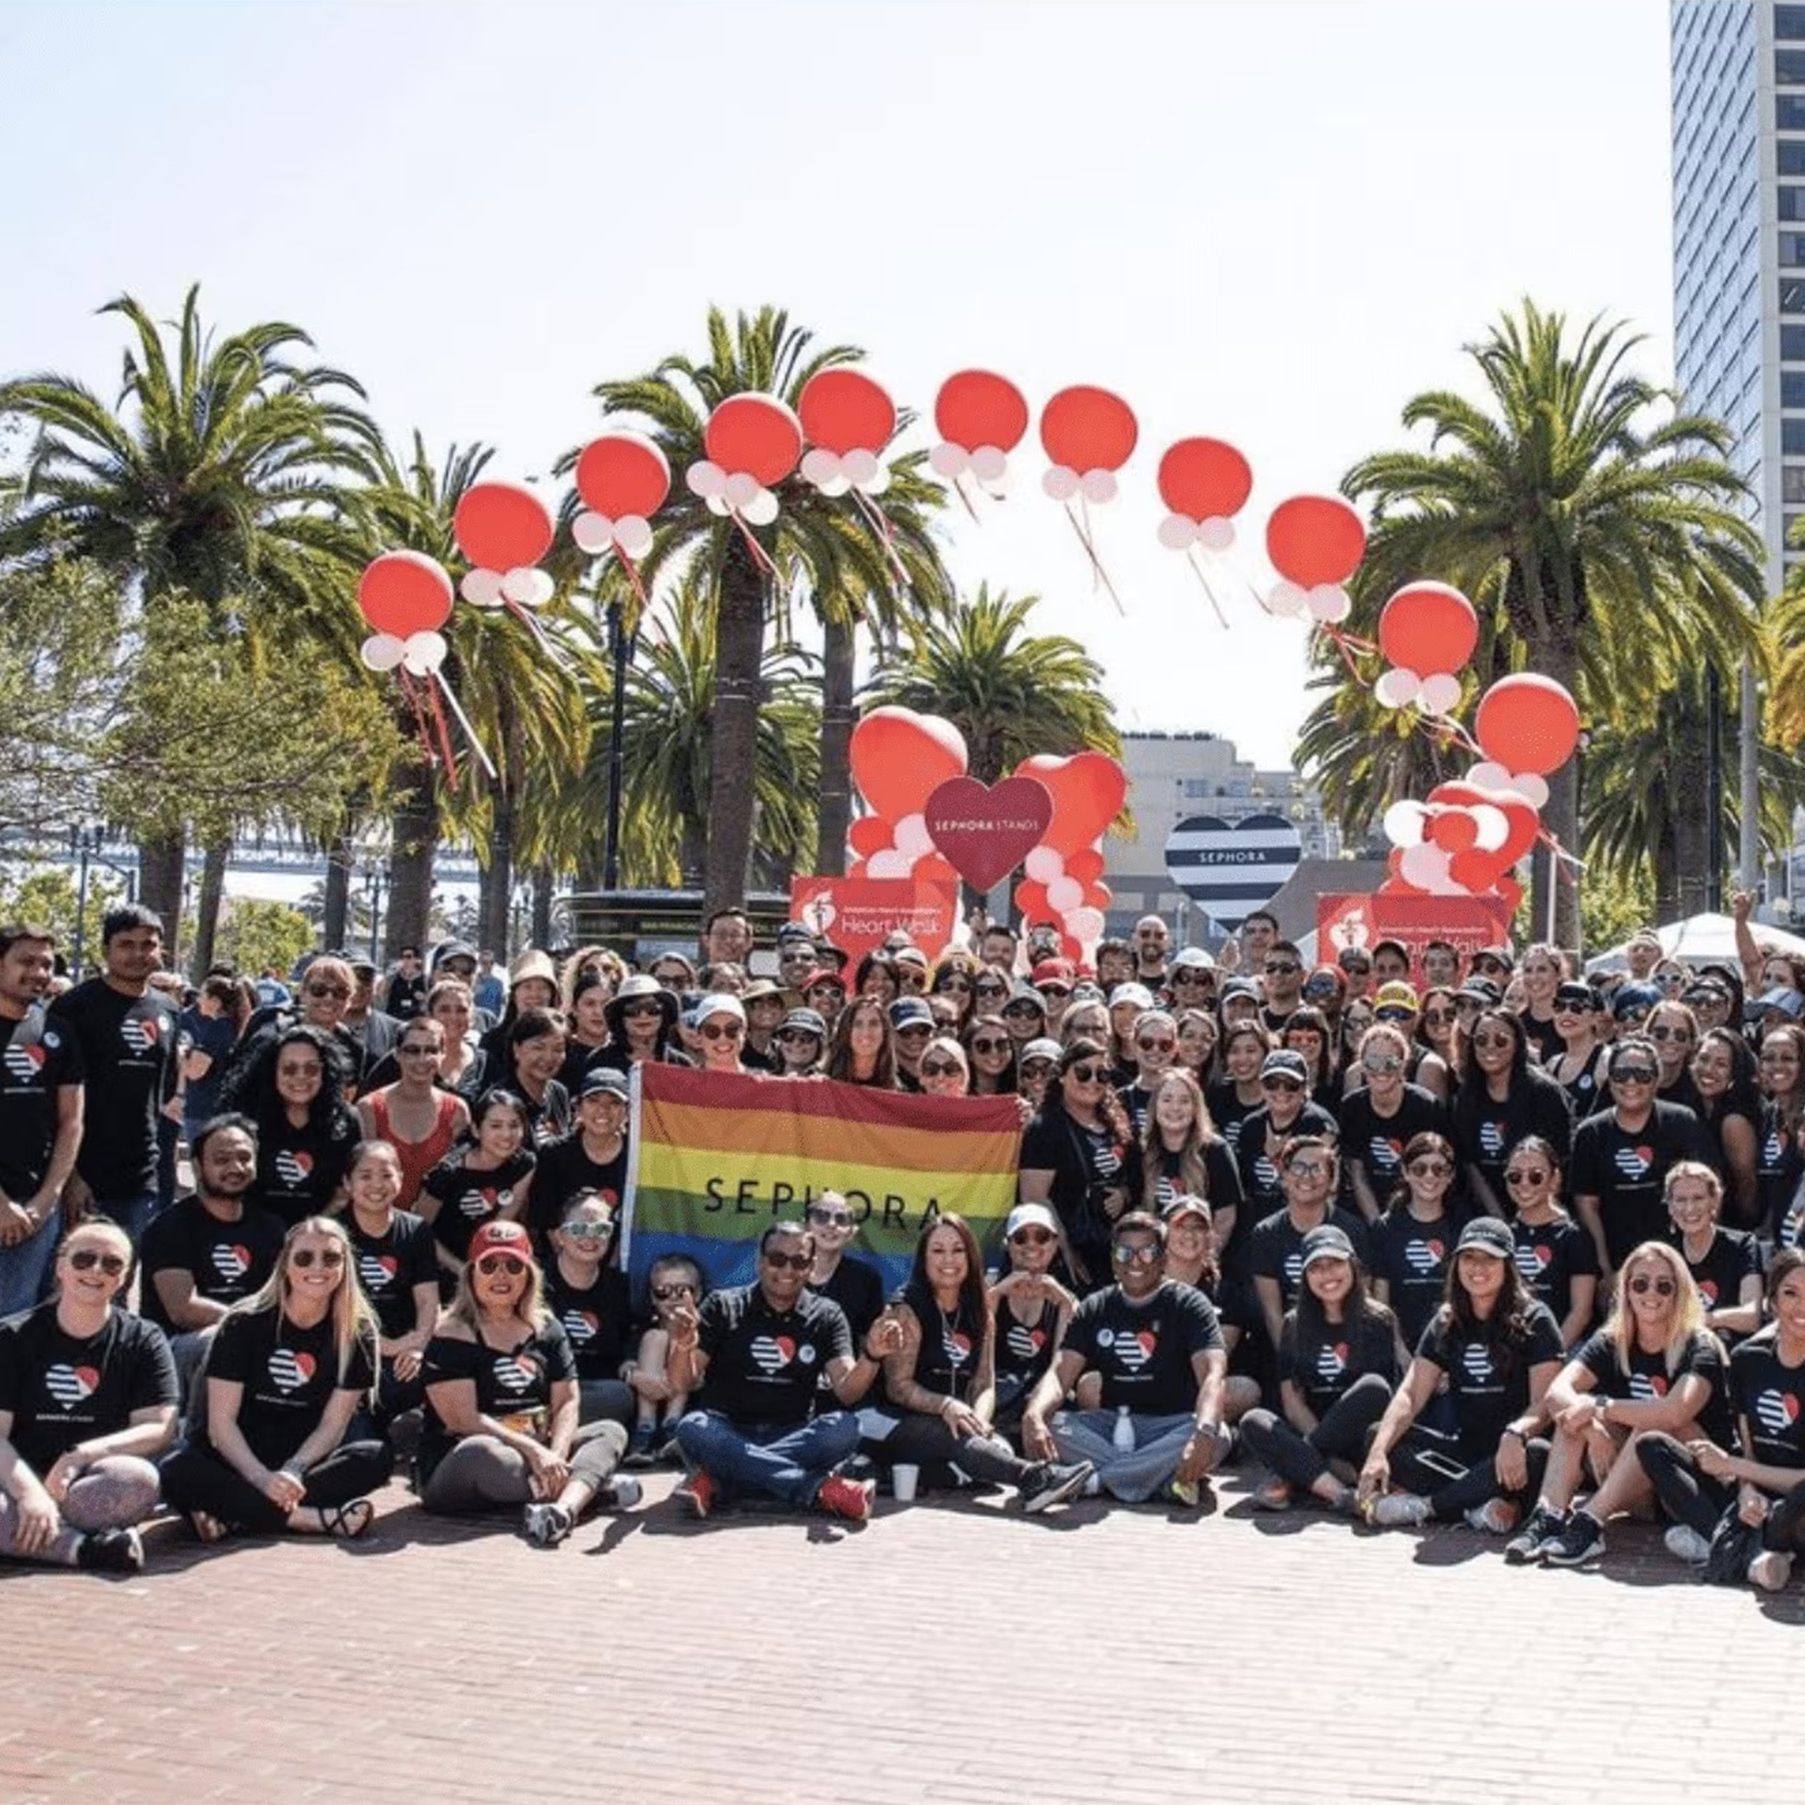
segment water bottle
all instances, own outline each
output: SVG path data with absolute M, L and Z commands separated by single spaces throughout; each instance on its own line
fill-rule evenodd
M 1122 1453 L 1133 1453 L 1136 1445 L 1135 1433 L 1129 1408 L 1122 1405 L 1118 1411 L 1118 1416 L 1112 1434 L 1112 1443 L 1116 1451 Z

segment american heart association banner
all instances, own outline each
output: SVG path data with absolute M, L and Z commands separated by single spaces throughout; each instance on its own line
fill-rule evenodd
M 773 1220 L 800 1220 L 810 1200 L 831 1189 L 844 1195 L 862 1228 L 847 1252 L 876 1264 L 889 1291 L 904 1283 L 923 1224 L 948 1210 L 966 1216 L 987 1253 L 1000 1251 L 1003 1222 L 1016 1201 L 1021 1119 L 1014 1097 L 934 1098 L 819 1080 L 789 1080 L 715 1074 L 666 1065 L 639 1065 L 633 1071 L 631 1148 L 623 1224 L 623 1253 L 636 1298 L 644 1298 L 646 1274 L 655 1259 L 680 1252 L 696 1260 L 710 1288 L 748 1283 L 755 1277 L 757 1238 Z

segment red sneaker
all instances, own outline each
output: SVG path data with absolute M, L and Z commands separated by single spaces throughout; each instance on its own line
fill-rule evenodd
M 674 1490 L 672 1496 L 691 1517 L 699 1521 L 708 1517 L 716 1502 L 716 1487 L 706 1471 L 698 1470 L 680 1483 Z
M 871 1514 L 876 1490 L 875 1483 L 870 1481 L 857 1482 L 837 1475 L 824 1481 L 817 1495 L 817 1503 L 828 1514 L 854 1521 L 866 1521 Z

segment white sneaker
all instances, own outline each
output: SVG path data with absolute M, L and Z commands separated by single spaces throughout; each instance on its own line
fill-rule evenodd
M 1427 1499 L 1410 1493 L 1391 1493 L 1379 1499 L 1370 1514 L 1370 1521 L 1380 1527 L 1418 1527 L 1428 1522 L 1432 1510 Z
M 1685 1524 L 1675 1524 L 1666 1531 L 1663 1540 L 1667 1551 L 1677 1559 L 1695 1565 L 1704 1565 L 1709 1557 L 1710 1541 L 1699 1532 Z
M 535 1546 L 546 1547 L 555 1546 L 569 1535 L 573 1526 L 569 1513 L 556 1503 L 542 1501 L 528 1504 L 525 1508 L 523 1526 L 527 1540 Z
M 1776 1592 L 1784 1588 L 1791 1574 L 1792 1556 L 1784 1552 L 1768 1550 L 1753 1558 L 1748 1567 L 1747 1576 L 1751 1584 L 1765 1591 Z

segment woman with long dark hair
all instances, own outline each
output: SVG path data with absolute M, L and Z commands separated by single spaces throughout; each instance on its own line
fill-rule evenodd
M 1414 1348 L 1445 1299 L 1447 1278 L 1464 1216 L 1454 1203 L 1457 1173 L 1452 1146 L 1443 1134 L 1429 1131 L 1414 1134 L 1402 1149 L 1398 1179 L 1389 1196 L 1387 1207 L 1368 1231 L 1375 1296 L 1396 1314 L 1404 1350 Z
M 969 1059 L 971 1075 L 970 1095 L 1016 1094 L 1019 1088 L 1017 1044 L 1000 1015 L 986 1013 L 975 1016 L 966 1032 L 964 1043 Z
M 530 1146 L 530 1117 L 524 1101 L 507 1090 L 495 1089 L 478 1101 L 471 1122 L 469 1139 L 454 1149 L 427 1175 L 418 1198 L 418 1214 L 433 1230 L 442 1274 L 442 1292 L 449 1298 L 474 1234 L 493 1219 L 520 1220 L 529 1205 L 536 1157 Z
M 341 1051 L 333 1037 L 312 1026 L 298 1024 L 281 1031 L 263 1054 L 242 1095 L 245 1109 L 257 1126 L 258 1171 L 245 1205 L 269 1211 L 285 1226 L 330 1209 L 340 1197 L 349 1154 L 361 1137 L 356 1112 L 343 1101 L 344 1065 Z
M 1454 1099 L 1452 1140 L 1470 1194 L 1477 1206 L 1502 1219 L 1507 1213 L 1502 1175 L 1509 1149 L 1529 1134 L 1546 1140 L 1565 1159 L 1571 1142 L 1571 1119 L 1562 1087 L 1533 1064 L 1524 1020 L 1502 1008 L 1482 1010 L 1466 1036 L 1466 1061 Z
M 828 1078 L 885 1091 L 897 1089 L 897 1073 L 894 1043 L 886 1006 L 872 996 L 860 996 L 848 1000 L 833 1024 L 826 1064 Z
M 1539 1137 L 1529 1135 L 1512 1147 L 1502 1176 L 1514 1213 L 1511 1224 L 1518 1268 L 1534 1296 L 1549 1308 L 1558 1322 L 1564 1348 L 1575 1348 L 1592 1327 L 1600 1272 L 1592 1237 L 1561 1204 L 1561 1161 L 1551 1146 Z
M 1758 1168 L 1761 1148 L 1762 1114 L 1755 1057 L 1743 1036 L 1721 1026 L 1703 1031 L 1692 1061 L 1692 1075 L 1698 1100 L 1696 1109 L 1717 1150 L 1733 1217 L 1737 1226 L 1748 1230 L 1760 1226 Z

